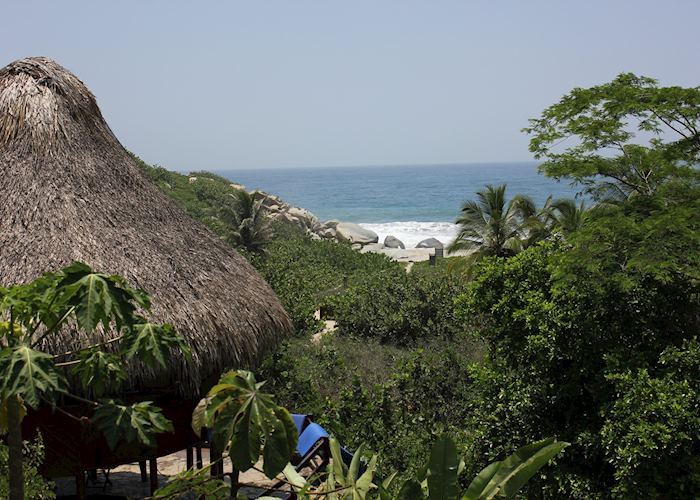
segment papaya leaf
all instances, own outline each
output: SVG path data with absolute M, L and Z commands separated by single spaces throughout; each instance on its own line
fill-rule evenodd
M 289 461 L 294 452 L 296 446 L 297 436 L 296 426 L 288 411 L 282 407 L 273 408 L 273 415 L 270 434 L 266 437 L 266 442 L 263 451 L 263 470 L 268 477 L 274 477 L 282 471 Z
M 290 414 L 284 409 L 275 404 L 270 396 L 261 391 L 262 383 L 257 383 L 251 371 L 229 371 L 223 375 L 218 384 L 209 391 L 205 420 L 213 428 L 215 440 L 222 450 L 228 450 L 232 461 L 238 470 L 243 471 L 248 470 L 256 462 L 262 451 L 264 473 L 271 478 L 279 474 L 290 461 L 298 438 L 296 428 Z
M 0 393 L 3 399 L 15 395 L 21 396 L 27 405 L 36 409 L 39 405 L 42 398 L 51 399 L 56 391 L 60 391 L 65 384 L 64 378 L 55 367 L 52 356 L 20 344 L 13 347 L 8 347 L 0 351 Z
M 176 349 L 182 352 L 188 357 L 190 356 L 190 350 L 183 338 L 179 336 L 171 326 L 167 324 L 160 325 L 147 322 L 139 322 L 126 330 L 122 340 L 122 344 L 121 348 L 123 352 L 129 359 L 137 355 L 143 361 L 149 365 L 158 364 L 162 367 L 166 367 L 167 363 L 166 359 L 169 354 L 171 349 Z
M 75 265 L 66 269 L 67 273 L 66 278 L 60 285 L 64 291 L 64 299 L 71 305 L 75 307 L 75 316 L 79 327 L 89 332 L 93 331 L 98 324 L 102 323 L 105 329 L 109 328 L 112 310 L 114 306 L 114 299 L 110 293 L 110 287 L 103 275 L 89 271 L 89 268 Z
M 570 443 L 555 441 L 553 437 L 524 446 L 500 463 L 495 473 L 484 489 L 481 498 L 491 499 L 500 497 L 505 498 L 512 498 L 523 485 L 541 468 L 548 463 L 550 459 L 560 453 Z
M 151 306 L 148 297 L 143 291 L 132 288 L 121 276 L 110 276 L 95 272 L 88 266 L 79 262 L 75 262 L 61 271 L 62 278 L 58 285 L 62 293 L 61 298 L 62 302 L 75 308 L 75 315 L 79 327 L 89 332 L 93 330 L 98 324 L 102 323 L 105 329 L 109 328 L 110 321 L 114 321 L 119 331 L 124 326 L 130 326 L 135 316 L 135 312 L 137 305 L 146 311 Z
M 72 372 L 77 375 L 83 386 L 90 389 L 95 397 L 100 397 L 110 390 L 119 388 L 122 382 L 126 380 L 127 376 L 120 357 L 94 349 L 81 352 L 79 356 L 79 363 L 73 366 Z
M 99 404 L 95 411 L 92 420 L 104 435 L 110 448 L 114 449 L 120 441 L 127 443 L 134 443 L 139 442 L 147 446 L 154 446 L 156 433 L 173 432 L 173 427 L 171 422 L 163 416 L 159 408 L 155 407 L 151 401 L 140 402 L 130 405 L 120 405 L 112 399 Z
M 456 447 L 453 441 L 448 436 L 442 436 L 436 441 L 431 450 L 429 469 L 427 480 L 429 489 L 429 500 L 452 500 L 459 497 L 459 487 L 457 479 L 457 472 L 459 465 L 459 460 Z

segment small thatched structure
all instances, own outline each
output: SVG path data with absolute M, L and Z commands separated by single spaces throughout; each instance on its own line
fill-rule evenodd
M 152 321 L 172 323 L 191 346 L 193 355 L 189 364 L 175 354 L 166 371 L 150 369 L 137 362 L 132 368 L 127 389 L 144 392 L 168 386 L 177 389 L 180 399 L 197 400 L 225 368 L 254 366 L 266 350 L 292 329 L 290 321 L 273 291 L 242 256 L 189 216 L 143 174 L 105 122 L 92 94 L 77 77 L 50 59 L 38 57 L 16 61 L 0 70 L 0 225 L 0 284 L 5 285 L 30 281 L 46 271 L 59 269 L 75 260 L 84 261 L 98 271 L 119 274 L 152 295 Z M 46 348 L 53 352 L 64 352 L 102 339 L 87 339 L 68 328 Z

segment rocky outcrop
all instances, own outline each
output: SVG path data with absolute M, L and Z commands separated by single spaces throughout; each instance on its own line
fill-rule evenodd
M 421 241 L 417 244 L 415 248 L 428 248 L 443 249 L 444 245 L 440 241 L 435 238 L 429 238 Z
M 319 232 L 321 225 L 317 217 L 308 210 L 290 205 L 277 196 L 262 192 L 256 192 L 256 200 L 262 200 L 262 205 L 268 216 L 274 220 L 290 225 L 302 233 L 310 234 L 314 234 L 321 238 L 322 236 Z
M 335 227 L 337 239 L 355 244 L 357 243 L 364 245 L 371 243 L 378 243 L 378 235 L 373 231 L 363 228 L 357 224 L 346 222 L 341 222 Z
M 403 242 L 397 238 L 391 235 L 387 235 L 383 243 L 385 247 L 390 248 L 396 248 L 405 249 L 405 246 Z

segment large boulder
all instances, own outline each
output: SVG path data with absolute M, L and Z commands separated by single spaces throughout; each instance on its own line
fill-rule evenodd
M 374 252 L 379 252 L 385 248 L 384 244 L 378 243 L 369 243 L 371 244 L 364 245 L 361 250 L 361 253 Z
M 334 219 L 332 219 L 327 221 L 322 225 L 326 228 L 335 229 L 340 222 L 341 221 Z
M 403 242 L 397 238 L 391 235 L 387 235 L 384 241 L 384 246 L 388 248 L 396 248 L 405 249 L 405 246 Z
M 336 225 L 336 234 L 338 239 L 342 241 L 346 241 L 354 244 L 358 243 L 362 245 L 378 242 L 378 235 L 373 231 L 363 228 L 357 224 L 346 222 L 342 222 Z
M 445 246 L 440 241 L 434 238 L 429 238 L 421 241 L 417 244 L 415 248 L 430 248 L 441 249 Z

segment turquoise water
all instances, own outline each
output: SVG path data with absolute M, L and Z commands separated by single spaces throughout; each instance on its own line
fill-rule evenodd
M 558 182 L 537 174 L 537 163 L 503 163 L 497 164 L 433 165 L 417 166 L 309 168 L 237 170 L 216 172 L 227 178 L 246 185 L 247 189 L 260 189 L 280 196 L 291 204 L 309 209 L 322 220 L 335 219 L 355 222 L 382 223 L 400 221 L 454 221 L 462 202 L 470 198 L 485 185 L 507 183 L 509 195 L 520 193 L 532 196 L 540 204 L 549 196 L 572 196 L 576 193 L 564 182 Z
M 287 202 L 310 210 L 322 220 L 336 219 L 359 223 L 377 232 L 382 239 L 386 234 L 393 234 L 409 245 L 416 243 L 425 237 L 437 237 L 443 241 L 450 239 L 456 230 L 452 223 L 458 214 L 462 203 L 487 184 L 507 183 L 509 196 L 519 193 L 529 195 L 540 205 L 550 194 L 556 197 L 573 197 L 576 192 L 565 182 L 557 182 L 538 174 L 536 162 L 523 163 L 502 163 L 447 165 L 396 166 L 232 170 L 216 172 L 232 181 L 244 184 L 248 190 L 259 189 L 279 196 Z

